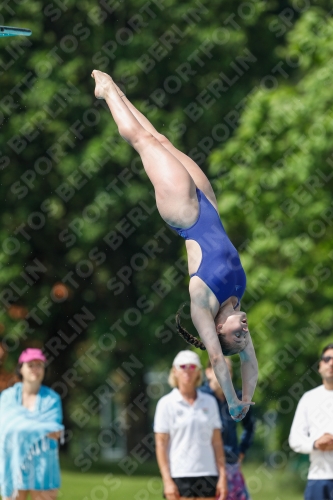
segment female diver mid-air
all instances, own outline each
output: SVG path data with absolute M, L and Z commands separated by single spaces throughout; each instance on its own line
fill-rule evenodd
M 217 211 L 217 201 L 211 185 L 206 176 L 197 164 L 183 153 L 176 149 L 166 137 L 158 133 L 152 124 L 130 103 L 108 74 L 95 70 L 91 73 L 96 82 L 95 93 L 96 98 L 105 99 L 121 136 L 139 153 L 145 170 L 154 187 L 157 207 L 162 218 L 186 240 L 190 278 L 189 290 L 191 302 L 191 318 L 203 342 L 194 337 L 181 327 L 178 314 L 177 319 L 178 330 L 185 340 L 198 348 L 207 349 L 214 371 L 226 397 L 232 417 L 236 420 L 241 420 L 248 411 L 255 388 L 258 375 L 258 367 L 245 313 L 240 311 L 240 300 L 245 291 L 246 277 L 237 251 L 227 236 Z M 242 401 L 236 395 L 224 357 L 236 353 L 240 355 L 242 380 Z

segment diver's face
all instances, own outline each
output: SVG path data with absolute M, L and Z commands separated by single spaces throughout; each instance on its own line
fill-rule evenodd
M 226 340 L 231 344 L 235 345 L 237 347 L 237 351 L 240 351 L 244 349 L 248 343 L 249 331 L 246 314 L 240 311 L 235 312 L 235 313 L 228 317 L 224 324 L 217 324 L 216 327 L 217 333 L 223 334 Z

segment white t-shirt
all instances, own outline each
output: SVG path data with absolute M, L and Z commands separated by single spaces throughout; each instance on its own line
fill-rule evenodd
M 170 435 L 169 452 L 169 461 L 171 477 L 217 476 L 218 474 L 212 442 L 213 429 L 221 429 L 222 425 L 218 411 L 217 402 L 213 396 L 197 391 L 197 398 L 192 405 L 185 401 L 176 387 L 168 394 L 160 399 L 157 405 L 154 423 L 154 432 L 159 433 L 166 433 Z
M 329 390 L 325 389 L 324 384 L 318 387 L 305 393 L 300 400 L 297 407 L 290 433 L 289 440 L 290 447 L 297 452 L 306 454 L 310 454 L 310 467 L 308 475 L 308 479 L 312 480 L 333 479 L 333 451 L 322 451 L 313 449 L 314 442 L 325 433 L 333 434 L 333 390 Z

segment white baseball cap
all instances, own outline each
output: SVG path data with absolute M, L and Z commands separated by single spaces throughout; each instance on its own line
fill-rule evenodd
M 202 368 L 202 367 L 199 356 L 194 352 L 190 350 L 183 350 L 178 353 L 175 358 L 173 362 L 173 366 L 178 367 L 182 365 L 189 364 L 195 364 L 197 367 Z

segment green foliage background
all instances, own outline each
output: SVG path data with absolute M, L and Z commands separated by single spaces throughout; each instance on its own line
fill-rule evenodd
M 315 365 L 321 347 L 332 340 L 332 164 L 332 89 L 333 25 L 329 2 L 261 1 L 178 2 L 171 0 L 153 3 L 141 0 L 106 2 L 69 0 L 60 4 L 29 0 L 3 12 L 1 24 L 30 27 L 34 33 L 30 39 L 1 39 L 1 133 L 0 137 L 1 193 L 1 274 L 2 303 L 1 334 L 9 354 L 5 367 L 12 369 L 21 350 L 28 345 L 52 345 L 46 349 L 51 357 L 58 337 L 58 353 L 50 364 L 50 385 L 75 366 L 76 379 L 67 379 L 64 401 L 67 425 L 72 426 L 71 411 L 133 354 L 142 366 L 126 385 L 127 403 L 145 390 L 144 374 L 150 368 L 168 368 L 176 352 L 186 346 L 175 333 L 170 320 L 180 305 L 188 300 L 187 277 L 176 267 L 178 283 L 170 286 L 170 270 L 184 254 L 183 242 L 166 229 L 154 208 L 152 189 L 133 150 L 122 140 L 104 103 L 93 98 L 92 68 L 108 71 L 155 126 L 198 162 L 210 178 L 217 193 L 222 219 L 234 244 L 239 248 L 249 284 L 243 305 L 248 314 L 260 368 L 260 380 L 255 398 L 264 428 L 265 416 L 273 412 L 280 444 L 285 440 L 299 396 L 319 381 Z M 46 268 L 27 290 L 8 299 L 11 282 L 22 291 L 26 281 L 21 274 L 36 258 Z M 125 218 L 133 233 L 114 251 L 105 237 Z M 150 428 L 146 417 L 140 413 L 128 432 L 129 448 Z M 112 332 L 116 340 L 114 347 L 89 358 L 86 351 Z M 94 319 L 76 331 L 70 323 L 84 307 Z M 128 217 L 132 210 L 143 206 L 152 209 L 136 226 Z M 69 297 L 63 301 L 52 295 L 53 286 L 66 280 Z M 117 272 L 137 261 L 128 285 L 123 283 Z M 160 278 L 171 288 L 162 300 L 153 285 Z M 154 239 L 161 251 L 152 259 L 145 249 Z M 166 32 L 176 34 L 177 43 L 168 48 L 164 42 Z M 59 187 L 66 183 L 72 190 L 67 202 Z M 216 78 L 225 85 L 219 94 L 211 91 Z M 124 286 L 112 290 L 112 278 Z M 185 62 L 191 76 L 182 76 Z M 76 365 L 77 359 L 85 359 L 85 367 Z M 151 70 L 141 61 L 150 59 Z M 73 340 L 65 343 L 61 332 Z M 122 333 L 115 322 L 121 321 Z M 79 177 L 80 168 L 87 172 Z

